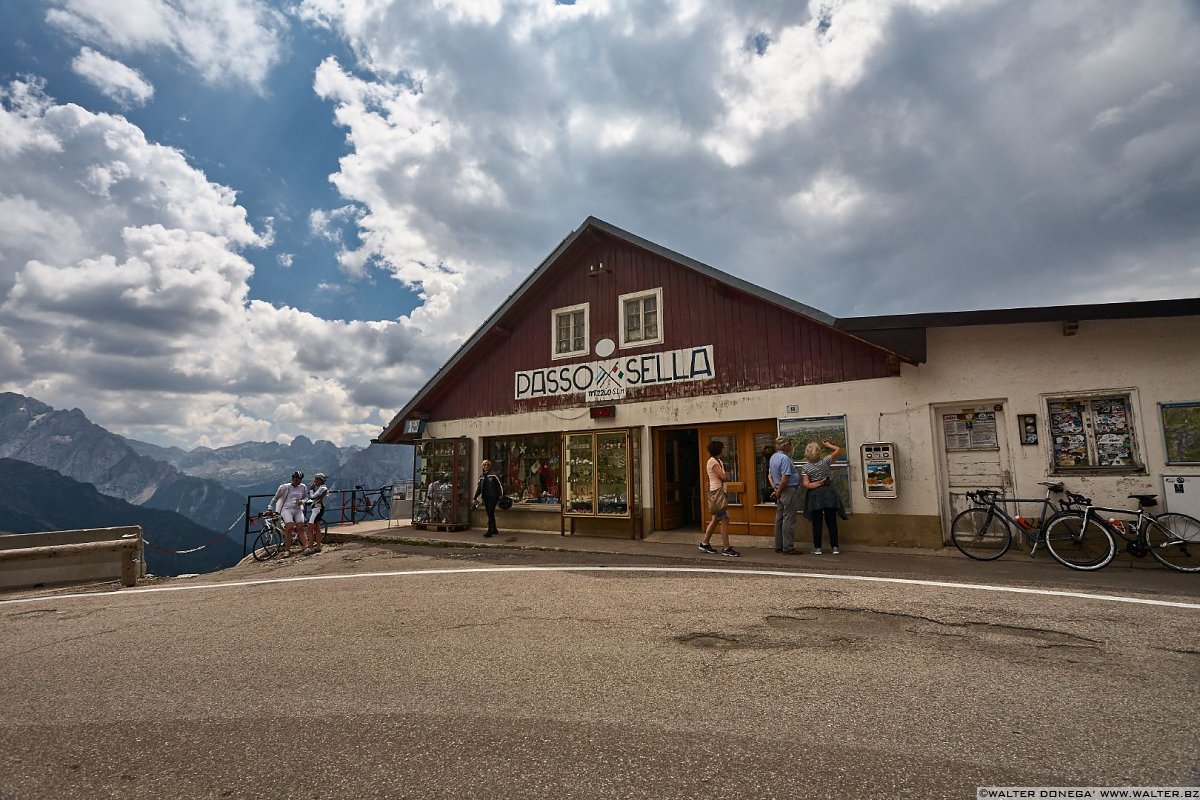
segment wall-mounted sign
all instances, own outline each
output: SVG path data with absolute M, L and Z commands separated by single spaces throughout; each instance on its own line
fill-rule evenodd
M 943 426 L 946 450 L 998 450 L 996 411 L 973 411 L 967 410 L 959 414 L 943 414 Z
M 624 399 L 627 389 L 677 382 L 710 380 L 715 377 L 712 345 L 663 352 L 623 356 L 617 358 L 517 372 L 515 374 L 515 399 L 521 400 L 584 393 L 588 402 Z

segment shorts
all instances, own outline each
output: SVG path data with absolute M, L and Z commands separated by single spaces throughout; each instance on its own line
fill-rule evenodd
M 323 506 L 318 505 L 314 505 L 309 513 L 308 520 L 307 520 L 309 524 L 316 524 L 322 521 L 325 509 Z
M 293 507 L 287 507 L 282 510 L 281 517 L 285 524 L 304 524 L 304 513 L 301 508 Z

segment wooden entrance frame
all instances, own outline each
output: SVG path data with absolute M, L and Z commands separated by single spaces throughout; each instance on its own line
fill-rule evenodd
M 760 478 L 755 459 L 757 452 L 754 439 L 756 434 L 768 434 L 772 445 L 778 430 L 777 419 L 754 420 L 661 426 L 652 429 L 653 467 L 652 479 L 655 513 L 654 530 L 669 530 L 664 527 L 666 433 L 682 430 L 696 430 L 698 435 L 699 455 L 698 473 L 704 481 L 708 442 L 715 436 L 734 436 L 737 444 L 737 456 L 739 467 L 739 483 L 743 488 L 740 503 L 729 505 L 730 514 L 729 533 L 739 535 L 773 535 L 775 510 L 774 503 L 747 502 L 758 500 L 761 496 Z M 707 524 L 706 492 L 701 492 L 701 526 Z

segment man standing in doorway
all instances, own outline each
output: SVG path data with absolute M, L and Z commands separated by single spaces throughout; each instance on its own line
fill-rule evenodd
M 775 551 L 790 555 L 798 554 L 794 541 L 794 532 L 799 480 L 799 475 L 791 456 L 792 443 L 789 438 L 780 436 L 775 441 L 776 452 L 772 456 L 769 463 L 769 475 L 771 483 L 775 488 L 771 495 L 776 504 L 776 512 L 774 524 Z

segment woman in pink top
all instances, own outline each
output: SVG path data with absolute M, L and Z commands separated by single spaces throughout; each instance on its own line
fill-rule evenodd
M 728 476 L 719 457 L 724 450 L 724 443 L 718 440 L 711 440 L 707 448 L 710 454 L 706 467 L 708 478 L 708 504 L 712 517 L 706 528 L 703 542 L 698 546 L 701 551 L 714 554 L 718 552 L 710 543 L 714 529 L 719 523 L 724 550 L 719 552 L 725 556 L 736 557 L 741 554 L 731 547 L 729 542 L 728 527 L 729 514 L 725 486 Z

